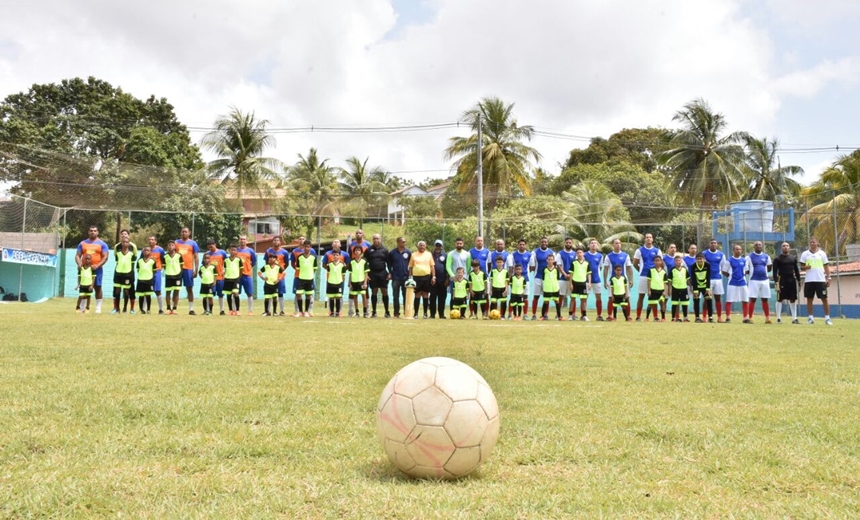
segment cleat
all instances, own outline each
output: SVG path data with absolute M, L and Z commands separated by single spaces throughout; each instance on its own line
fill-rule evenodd
M 809 317 L 807 321 L 807 324 L 812 325 L 814 325 L 814 319 L 813 317 Z
M 130 312 L 131 315 L 135 315 L 136 313 L 136 312 L 133 308 Z
M 731 323 L 731 319 L 730 318 L 726 318 L 722 323 Z
M 299 318 L 303 317 L 303 313 L 299 312 L 298 312 L 293 315 L 294 318 Z
M 389 319 L 392 317 L 390 313 L 386 312 L 384 316 L 384 318 Z
M 377 318 L 377 314 L 375 313 L 376 312 L 372 313 L 370 317 L 373 319 Z
M 569 315 L 568 320 L 569 321 L 577 321 L 577 317 L 573 315 Z
M 644 322 L 647 323 L 649 322 L 649 318 L 645 318 Z M 637 321 L 640 321 L 638 318 Z
M 165 314 L 163 310 L 159 310 L 158 313 L 159 315 L 163 315 Z M 221 313 L 223 316 L 223 311 Z
M 537 320 L 537 316 L 533 314 L 531 318 L 531 321 L 535 321 Z
M 557 316 L 557 321 L 564 321 L 564 318 L 560 316 L 558 318 Z
M 114 310 L 111 310 L 110 314 L 118 314 L 118 311 L 116 309 L 112 309 Z
M 193 316 L 197 314 L 196 313 L 194 310 L 190 310 L 188 314 Z
M 303 313 L 303 317 L 309 318 L 307 317 L 312 317 L 312 314 L 309 312 L 305 312 Z
M 800 324 L 799 320 L 797 319 L 793 319 L 791 323 L 794 324 Z
M 625 319 L 627 320 L 625 321 L 630 322 L 634 320 L 630 317 L 629 317 Z
M 582 321 L 587 322 L 591 320 L 587 317 L 589 316 L 581 316 L 580 321 Z
M 700 318 L 696 318 L 695 321 L 695 323 L 703 323 L 703 320 Z
M 261 316 L 266 317 L 270 316 L 272 315 L 268 312 L 264 312 Z
M 751 320 L 752 319 L 747 318 L 743 319 L 742 323 L 747 324 L 753 324 L 753 321 Z
M 634 320 L 638 322 L 641 321 L 641 317 L 638 317 Z M 647 323 L 648 319 L 648 318 L 646 318 L 645 320 Z
M 95 312 L 95 314 L 101 314 L 101 309 L 96 309 Z
M 225 315 L 225 311 L 221 310 L 219 314 L 219 315 L 223 316 Z
M 600 322 L 604 321 L 604 318 L 603 317 L 599 315 L 599 317 L 598 315 L 596 321 Z
M 661 318 L 659 321 L 661 322 L 665 322 L 666 321 L 665 318 Z M 657 321 L 656 319 L 655 322 Z
M 281 311 L 278 315 L 278 316 L 283 317 L 285 316 L 285 312 L 283 311 Z
M 766 319 L 764 323 L 767 324 L 772 324 L 772 321 L 770 319 Z
M 826 318 L 825 321 L 825 325 L 832 326 L 833 324 L 830 318 Z
M 783 323 L 782 322 L 781 318 L 777 318 L 777 319 L 776 323 L 779 324 Z
M 685 318 L 684 317 L 683 322 L 688 323 L 690 322 L 689 318 Z
M 539 321 L 546 321 L 549 319 L 545 316 L 541 316 L 539 319 Z
M 614 318 L 610 316 L 606 318 L 606 321 L 609 322 L 615 321 L 615 318 Z

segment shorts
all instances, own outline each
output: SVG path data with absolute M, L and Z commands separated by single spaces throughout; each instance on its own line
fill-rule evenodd
M 827 298 L 827 287 L 825 282 L 804 282 L 804 296 L 807 298 L 812 298 L 817 297 L 822 300 Z
M 542 296 L 543 296 L 545 302 L 549 301 L 556 300 L 560 297 L 560 293 L 557 291 L 555 292 L 544 292 Z
M 213 294 L 218 297 L 222 299 L 224 292 L 224 280 L 216 280 L 214 285 L 213 288 Z
M 612 304 L 615 307 L 625 307 L 629 306 L 629 298 L 625 295 L 615 295 L 611 296 Z
M 510 297 L 510 301 L 509 303 L 511 307 L 520 307 L 524 306 L 524 295 L 521 294 L 513 295 L 513 293 Z
M 102 284 L 103 276 L 103 267 L 101 267 L 95 270 L 94 271 L 94 282 L 93 287 L 96 288 L 101 288 Z
M 588 293 L 587 288 L 587 282 L 573 282 L 573 286 L 572 288 L 571 295 L 576 298 L 586 298 Z
M 637 291 L 639 295 L 650 295 L 650 280 L 644 276 L 646 275 L 640 273 L 640 278 L 639 276 L 638 282 Z
M 432 288 L 432 282 L 431 284 L 432 277 L 430 274 L 425 276 L 419 276 L 413 277 L 416 284 L 415 289 L 415 293 L 429 293 Z
M 253 286 L 253 278 L 248 275 L 241 275 L 239 280 L 241 289 L 242 289 L 247 297 L 254 297 Z
M 588 294 L 592 294 L 597 297 L 601 297 L 603 292 L 603 286 L 602 282 L 592 282 L 591 286 L 588 290 Z
M 239 294 L 239 279 L 225 279 L 223 282 L 223 293 L 229 294 Z
M 350 296 L 355 296 L 365 294 L 367 290 L 362 287 L 364 282 L 352 282 L 352 280 L 349 284 L 350 290 Z
M 146 296 L 154 294 L 153 286 L 154 284 L 153 280 L 149 280 L 145 281 L 138 280 L 136 286 L 136 292 L 138 296 Z
M 506 300 L 505 292 L 505 288 L 491 288 L 491 301 L 497 302 Z
M 785 281 L 780 280 L 777 287 L 778 299 L 783 300 L 796 301 L 798 296 L 798 286 L 797 282 L 793 277 Z
M 479 292 L 470 297 L 470 303 L 479 304 L 483 304 L 487 302 L 487 300 L 486 293 L 482 292 Z
M 214 284 L 201 284 L 200 289 L 200 296 L 203 298 L 212 297 L 214 293 Z
M 163 288 L 163 270 L 156 270 L 154 274 L 153 283 L 153 291 L 156 293 L 160 293 Z
M 649 294 L 649 299 L 648 303 L 655 305 L 664 301 L 664 290 L 650 290 L 648 294 Z
M 327 297 L 330 299 L 335 299 L 342 298 L 343 288 L 343 283 L 337 284 L 327 283 L 326 289 Z
M 174 275 L 176 276 L 167 275 L 165 282 L 165 291 L 168 292 L 177 291 L 181 289 L 182 283 L 182 279 L 181 275 Z
M 295 294 L 300 295 L 312 295 L 314 291 L 314 280 L 306 280 L 298 279 L 298 284 L 296 289 Z
M 564 279 L 559 281 L 559 295 L 563 297 L 569 296 L 571 293 L 571 285 L 569 280 Z
M 706 293 L 707 292 L 705 291 L 710 289 L 710 287 L 693 287 L 690 291 L 690 296 L 691 298 L 704 297 Z M 699 293 L 697 297 L 695 293 Z
M 678 289 L 673 287 L 671 290 L 672 304 L 682 304 L 686 305 L 689 301 L 689 293 L 687 288 Z
M 536 278 L 532 283 L 533 288 L 533 292 L 532 294 L 533 298 L 537 298 L 543 294 L 543 278 Z
M 280 296 L 284 296 L 286 292 L 286 284 L 285 279 L 280 279 L 282 280 L 279 280 L 276 286 L 277 290 L 277 294 Z
M 388 272 L 376 273 L 371 272 L 370 274 L 369 287 L 372 289 L 380 289 L 387 290 L 388 286 Z
M 467 302 L 466 298 L 452 298 L 451 304 L 453 309 L 454 308 L 464 308 L 467 306 Z
M 82 297 L 88 297 L 92 296 L 94 287 L 95 286 L 91 285 L 89 286 L 81 286 L 79 289 L 79 296 Z
M 749 291 L 747 286 L 735 286 L 729 285 L 726 291 L 726 303 L 737 302 L 747 302 L 749 299 Z
M 265 283 L 263 289 L 264 299 L 274 299 L 280 294 L 279 289 L 280 282 L 275 284 L 271 284 Z
M 771 297 L 771 293 L 770 284 L 769 280 L 749 280 L 749 298 L 757 298 L 768 299 Z
M 719 278 L 711 280 L 710 285 L 711 295 L 717 296 L 725 294 L 725 289 L 723 284 L 723 280 L 720 276 Z
M 122 289 L 129 289 L 133 287 L 134 281 L 134 277 L 133 273 L 114 273 L 113 285 Z
M 194 284 L 194 274 L 193 270 L 183 269 L 181 277 L 184 287 L 189 288 L 193 288 Z

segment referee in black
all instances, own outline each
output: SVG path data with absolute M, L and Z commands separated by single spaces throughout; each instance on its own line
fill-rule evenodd
M 781 323 L 781 318 L 782 302 L 788 300 L 792 319 L 792 324 L 799 324 L 797 317 L 797 308 L 798 288 L 801 281 L 799 267 L 797 257 L 790 252 L 791 248 L 788 242 L 781 243 L 781 253 L 773 259 L 773 270 L 774 282 L 777 294 L 776 300 L 776 305 L 777 323 Z
M 388 286 L 390 278 L 387 266 L 389 251 L 382 243 L 380 234 L 374 234 L 372 237 L 372 245 L 363 253 L 370 271 L 369 276 L 370 280 L 371 302 L 372 311 L 371 318 L 377 318 L 377 312 L 378 296 L 381 292 L 383 305 L 385 313 L 385 318 L 390 318 Z

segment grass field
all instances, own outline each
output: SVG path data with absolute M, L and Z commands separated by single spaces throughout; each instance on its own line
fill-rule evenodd
M 613 516 L 677 517 L 856 517 L 860 512 L 860 322 L 837 320 L 835 326 L 650 324 L 640 323 L 477 322 L 229 317 L 75 315 L 72 300 L 0 306 L 0 518 L 92 516 L 258 518 L 262 517 L 541 518 Z M 435 355 L 454 357 L 476 368 L 494 388 L 501 411 L 501 436 L 493 456 L 472 476 L 457 482 L 412 481 L 400 475 L 386 459 L 375 433 L 375 405 L 384 386 L 394 373 L 412 360 Z

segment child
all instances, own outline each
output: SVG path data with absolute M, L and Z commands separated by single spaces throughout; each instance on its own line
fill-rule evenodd
M 90 303 L 93 291 L 93 287 L 95 279 L 94 270 L 92 264 L 92 256 L 89 254 L 84 254 L 81 260 L 81 265 L 78 270 L 78 283 L 79 297 L 76 306 L 76 312 L 81 313 L 88 313 L 90 308 Z
M 713 324 L 713 301 L 710 290 L 711 282 L 711 273 L 710 264 L 705 261 L 703 252 L 695 255 L 695 261 L 691 267 L 692 272 L 691 279 L 693 302 L 696 323 L 703 323 L 704 319 Z M 707 304 L 706 308 L 702 308 L 702 316 L 700 319 L 700 296 L 702 296 Z
M 622 308 L 623 314 L 626 321 L 633 321 L 630 315 L 629 298 L 629 286 L 627 278 L 623 274 L 623 266 L 619 263 L 615 268 L 614 276 L 610 280 L 610 287 L 611 291 L 610 300 L 610 304 L 611 314 L 609 318 L 610 321 L 617 320 L 617 314 L 618 306 Z
M 327 263 L 325 268 L 327 272 L 326 277 L 327 298 L 329 305 L 329 316 L 339 318 L 342 307 L 342 296 L 344 276 L 346 271 L 347 266 L 342 260 L 342 254 L 333 254 L 330 261 Z
M 229 256 L 224 261 L 224 292 L 227 296 L 228 312 L 229 316 L 238 316 L 240 309 L 240 288 L 241 276 L 243 268 L 243 260 L 238 255 L 238 246 L 232 243 L 229 247 Z
M 668 274 L 665 270 L 662 257 L 658 254 L 654 259 L 654 263 L 655 267 L 649 270 L 645 277 L 649 280 L 649 298 L 648 302 L 649 306 L 645 321 L 649 321 L 649 315 L 653 314 L 655 322 L 662 321 L 666 319 L 658 320 L 657 308 L 661 301 L 668 296 L 669 281 Z
M 156 262 L 152 255 L 150 246 L 145 246 L 141 252 L 141 256 L 136 263 L 137 279 L 137 283 L 136 290 L 139 302 L 139 307 L 141 314 L 147 314 L 151 309 L 151 300 L 154 293 L 154 283 L 156 272 Z
M 217 283 L 218 267 L 212 259 L 212 253 L 204 253 L 202 260 L 202 264 L 198 271 L 201 283 L 200 290 L 200 294 L 202 301 L 204 311 L 203 315 L 210 315 L 213 313 L 215 289 Z
M 472 269 L 469 273 L 470 295 L 470 317 L 474 317 L 474 319 L 478 319 L 478 314 L 479 310 L 483 319 L 487 319 L 487 311 L 486 307 L 487 301 L 487 295 L 486 276 L 480 268 L 480 261 L 476 259 L 471 262 Z
M 690 276 L 685 264 L 683 258 L 679 253 L 674 256 L 674 267 L 671 272 L 670 278 L 671 282 L 671 296 L 672 322 L 681 322 L 679 307 L 683 310 L 683 322 L 689 322 L 688 315 L 690 280 Z
M 175 315 L 178 307 L 179 293 L 182 287 L 182 265 L 183 259 L 181 255 L 176 251 L 175 242 L 171 240 L 167 244 L 167 252 L 164 256 L 164 267 L 165 281 L 166 303 L 167 314 Z
M 569 321 L 575 321 L 577 301 L 579 301 L 581 316 L 581 321 L 589 321 L 587 314 L 587 302 L 588 292 L 591 287 L 591 264 L 585 259 L 583 247 L 576 248 L 576 259 L 572 262 L 570 270 L 571 276 L 571 303 L 570 308 Z
M 286 274 L 284 268 L 279 264 L 277 255 L 272 254 L 268 256 L 268 263 L 260 269 L 258 275 L 264 282 L 264 311 L 263 316 L 277 316 L 278 302 L 278 289 Z
M 453 282 L 453 288 L 451 306 L 451 310 L 456 309 L 460 311 L 460 319 L 466 319 L 467 300 L 469 293 L 469 282 L 465 278 L 465 269 L 462 267 L 458 267 Z
M 314 283 L 317 265 L 317 257 L 311 254 L 311 241 L 305 240 L 302 244 L 302 253 L 295 259 L 296 271 L 296 277 L 298 281 L 295 298 L 297 303 L 297 312 L 293 317 L 312 317 L 312 306 L 311 302 L 314 291 Z
M 369 318 L 368 312 L 367 289 L 369 281 L 369 266 L 363 256 L 363 251 L 362 247 L 355 247 L 353 250 L 353 259 L 350 263 L 349 271 L 350 273 L 350 300 L 352 300 L 355 311 L 355 316 L 358 318 Z M 361 298 L 363 314 L 359 312 L 359 297 Z
M 491 283 L 491 309 L 498 307 L 500 308 L 500 315 L 503 320 L 504 318 L 507 306 L 507 296 L 509 283 L 510 283 L 508 270 L 504 268 L 505 259 L 498 255 L 495 261 L 496 267 L 492 270 L 490 275 Z
M 561 312 L 562 302 L 560 298 L 560 293 L 561 273 L 555 264 L 555 255 L 548 255 L 546 258 L 547 265 L 543 274 L 543 301 L 541 319 L 543 321 L 547 321 L 549 308 L 551 301 L 555 302 L 556 315 L 558 321 L 562 321 Z
M 523 275 L 523 270 L 522 265 L 517 264 L 514 269 L 514 274 L 510 281 L 510 307 L 512 311 L 512 319 L 518 321 L 522 321 L 522 314 L 525 301 L 525 292 L 527 280 Z
M 122 312 L 127 312 L 130 299 L 131 314 L 135 314 L 134 287 L 134 259 L 136 251 L 132 247 L 127 236 L 124 236 L 121 242 L 115 250 L 116 268 L 115 266 L 113 295 L 114 299 L 114 308 L 111 314 L 116 314 L 120 312 L 119 301 L 122 294 L 123 306 Z

